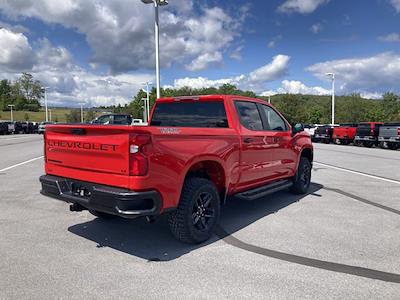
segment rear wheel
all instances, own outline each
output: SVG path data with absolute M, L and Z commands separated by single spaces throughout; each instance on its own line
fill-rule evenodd
M 335 140 L 335 144 L 340 145 L 342 144 L 342 141 L 340 139 L 336 138 Z
M 175 238 L 185 243 L 194 244 L 202 243 L 210 238 L 219 219 L 220 213 L 220 202 L 218 192 L 214 184 L 209 180 L 202 178 L 190 178 L 185 181 L 179 203 L 178 207 L 175 211 L 171 213 L 169 220 L 170 229 Z
M 117 217 L 117 216 L 110 214 L 94 210 L 89 210 L 90 213 L 95 216 L 99 218 L 107 220 L 108 219 L 113 219 Z
M 312 167 L 310 161 L 305 157 L 301 157 L 297 172 L 296 173 L 295 177 L 293 179 L 293 186 L 291 187 L 291 191 L 296 194 L 303 194 L 307 193 L 308 190 L 311 182 L 311 173 Z
M 374 144 L 373 142 L 365 142 L 363 143 L 364 147 L 372 148 Z

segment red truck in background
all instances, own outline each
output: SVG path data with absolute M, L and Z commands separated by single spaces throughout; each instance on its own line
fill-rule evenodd
M 333 132 L 333 141 L 337 144 L 347 145 L 353 142 L 355 137 L 358 124 L 341 124 L 337 127 L 334 127 Z
M 144 216 L 150 219 L 167 212 L 171 231 L 178 240 L 188 243 L 200 243 L 210 238 L 219 219 L 221 203 L 234 196 L 240 199 L 251 200 L 265 196 L 276 191 L 289 188 L 296 194 L 306 194 L 310 184 L 313 155 L 313 149 L 310 137 L 299 123 L 293 129 L 280 113 L 264 101 L 240 96 L 210 95 L 158 99 L 153 109 L 149 126 L 140 127 L 113 125 L 47 125 L 45 137 L 45 175 L 41 176 L 42 194 L 68 202 L 72 211 L 88 210 L 98 217 L 107 218 L 114 216 L 133 218 Z

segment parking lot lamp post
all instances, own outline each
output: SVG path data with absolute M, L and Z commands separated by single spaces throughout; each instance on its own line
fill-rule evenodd
M 11 116 L 11 121 L 13 122 L 14 121 L 13 118 L 13 107 L 16 105 L 8 105 L 9 108 L 10 106 L 11 112 L 10 110 Z
M 84 121 L 83 108 L 83 106 L 84 104 L 81 103 L 80 105 L 81 107 L 81 123 L 85 122 Z
M 157 95 L 157 99 L 160 98 L 160 69 L 159 48 L 159 6 L 163 6 L 168 5 L 168 1 L 166 0 L 141 0 L 143 3 L 148 4 L 154 4 L 155 8 L 155 35 L 156 65 L 156 77 Z
M 335 74 L 333 73 L 326 73 L 327 76 L 331 77 L 332 81 L 332 117 L 331 121 L 333 126 L 335 123 Z
M 45 108 L 46 122 L 48 122 L 49 121 L 48 108 L 47 89 L 48 91 L 49 87 L 43 87 L 45 100 Z
M 143 84 L 146 85 L 146 89 L 147 99 L 146 97 L 147 104 L 146 108 L 147 114 L 147 120 L 151 119 L 150 118 L 150 101 L 149 86 L 153 83 L 149 82 L 147 82 Z
M 147 105 L 147 98 L 143 98 L 140 100 L 144 101 L 144 105 L 143 107 L 144 111 L 143 112 L 144 122 L 147 123 L 148 121 Z
M 52 111 L 53 110 L 49 109 L 49 117 L 50 123 L 52 120 Z

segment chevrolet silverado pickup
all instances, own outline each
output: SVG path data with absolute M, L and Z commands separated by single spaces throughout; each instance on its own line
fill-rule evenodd
M 209 239 L 219 219 L 221 206 L 227 201 L 253 200 L 286 188 L 297 194 L 306 194 L 310 185 L 313 156 L 313 147 L 309 135 L 304 132 L 301 124 L 292 127 L 276 109 L 262 100 L 238 96 L 218 95 L 208 95 L 158 99 L 152 111 L 149 126 L 128 126 L 88 124 L 47 126 L 44 138 L 45 148 L 45 175 L 40 177 L 42 194 L 70 203 L 70 211 L 88 210 L 96 216 L 104 219 L 116 216 L 127 218 L 146 217 L 150 220 L 161 214 L 168 213 L 171 232 L 178 240 L 188 243 L 200 243 Z
M 333 140 L 335 144 L 342 145 L 347 145 L 353 142 L 355 137 L 358 124 L 340 124 L 339 126 L 334 128 L 333 131 Z
M 392 150 L 396 150 L 400 148 L 400 123 L 385 123 L 380 127 L 378 140 L 380 144 L 381 148 L 388 148 Z
M 359 146 L 369 147 L 370 148 L 377 145 L 378 143 L 379 130 L 383 123 L 379 122 L 363 122 L 359 124 L 356 130 L 356 134 L 354 140 L 354 145 Z

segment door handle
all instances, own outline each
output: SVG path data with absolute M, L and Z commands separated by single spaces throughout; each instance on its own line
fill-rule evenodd
M 253 138 L 245 138 L 244 137 L 243 142 L 249 144 L 247 143 L 252 143 L 254 141 Z

